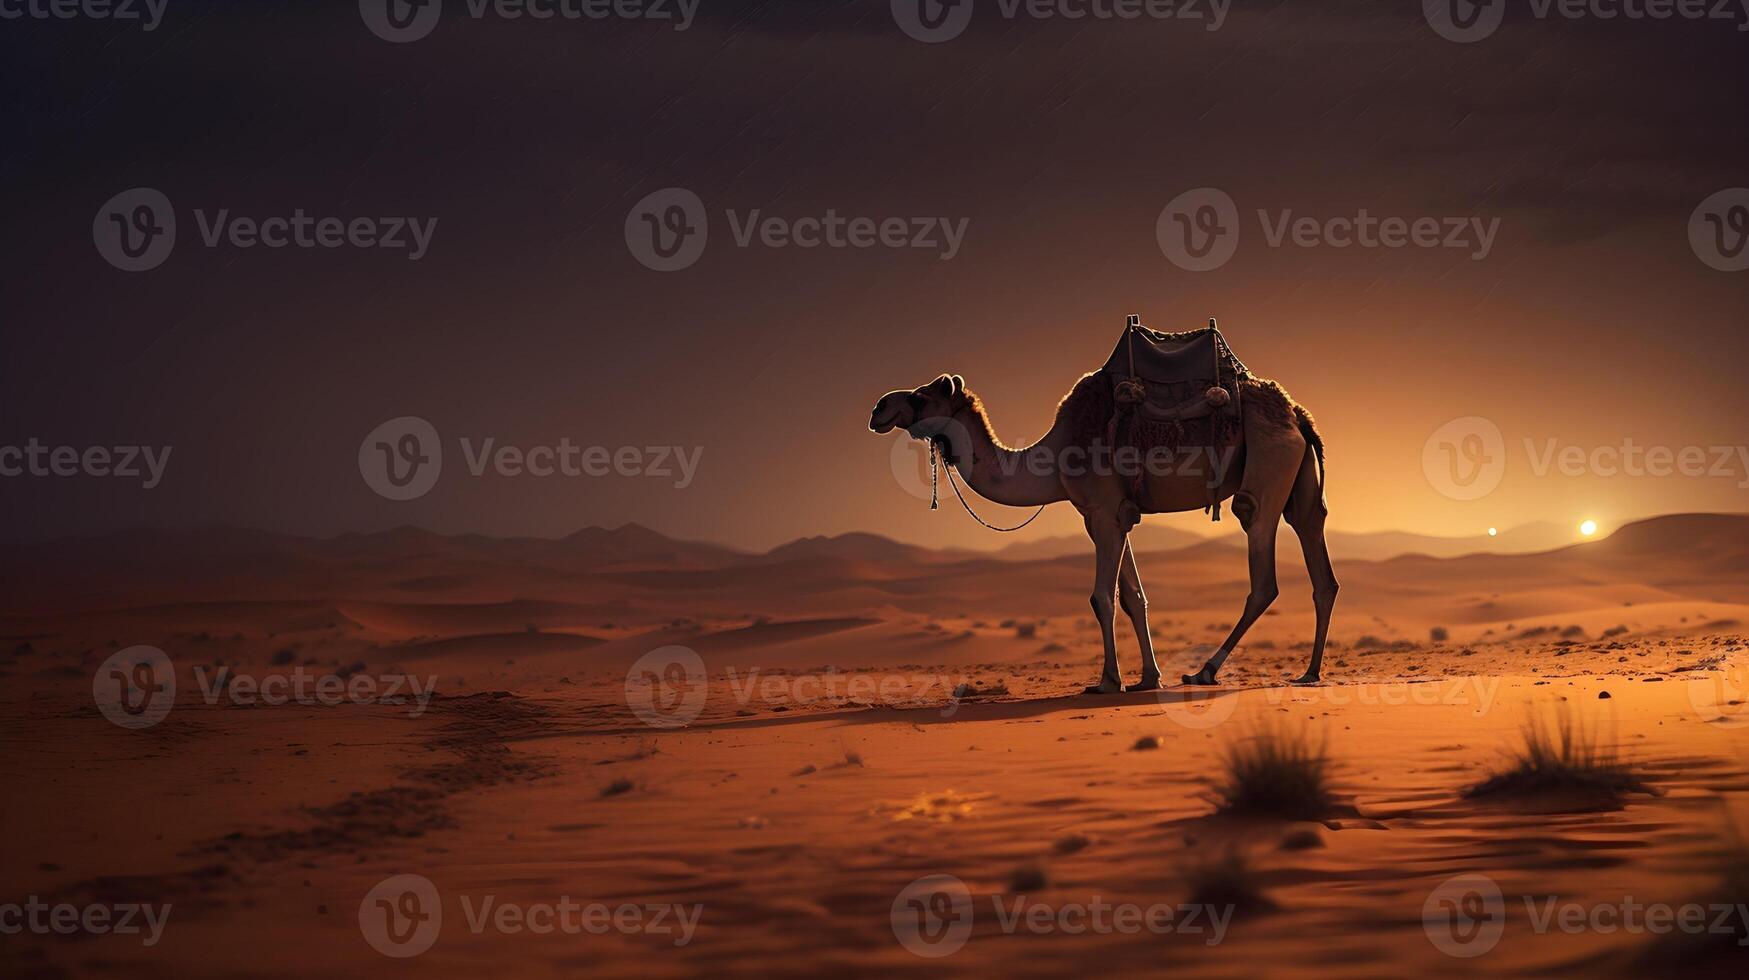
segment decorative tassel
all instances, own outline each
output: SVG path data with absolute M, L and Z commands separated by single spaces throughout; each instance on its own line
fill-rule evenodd
M 931 490 L 931 496 L 930 509 L 933 511 L 938 509 L 938 480 L 937 449 L 935 441 L 930 440 Z

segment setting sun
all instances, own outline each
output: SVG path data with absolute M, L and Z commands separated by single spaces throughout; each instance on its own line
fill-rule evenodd
M 1580 533 L 1584 536 L 1589 537 L 1594 535 L 1599 528 L 1595 520 L 1587 519 L 1581 523 L 1579 527 Z

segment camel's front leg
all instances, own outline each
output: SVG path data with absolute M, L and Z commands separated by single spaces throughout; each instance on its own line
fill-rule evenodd
M 1130 619 L 1138 641 L 1142 664 L 1142 677 L 1139 683 L 1127 689 L 1133 691 L 1157 690 L 1162 686 L 1160 674 L 1152 645 L 1147 614 L 1147 599 L 1142 587 L 1132 548 L 1126 540 L 1120 568 L 1119 603 Z
M 1087 693 L 1120 693 L 1123 687 L 1116 654 L 1114 635 L 1114 600 L 1120 567 L 1126 546 L 1126 535 L 1115 514 L 1095 511 L 1086 517 L 1087 531 L 1095 546 L 1096 570 L 1094 587 L 1090 602 L 1101 630 L 1104 652 L 1102 674 L 1098 686 L 1087 688 Z

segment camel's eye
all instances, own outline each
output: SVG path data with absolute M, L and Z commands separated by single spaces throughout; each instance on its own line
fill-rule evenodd
M 925 403 L 923 397 L 914 392 L 907 395 L 907 403 L 909 408 L 914 412 L 919 411 L 923 408 Z

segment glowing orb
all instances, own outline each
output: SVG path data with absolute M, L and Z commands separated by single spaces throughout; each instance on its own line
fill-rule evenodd
M 1488 536 L 1493 537 L 1498 536 L 1498 529 L 1495 527 L 1490 527 L 1487 531 Z
M 1581 534 L 1588 537 L 1594 535 L 1598 529 L 1597 521 L 1588 519 L 1580 524 L 1579 529 Z

